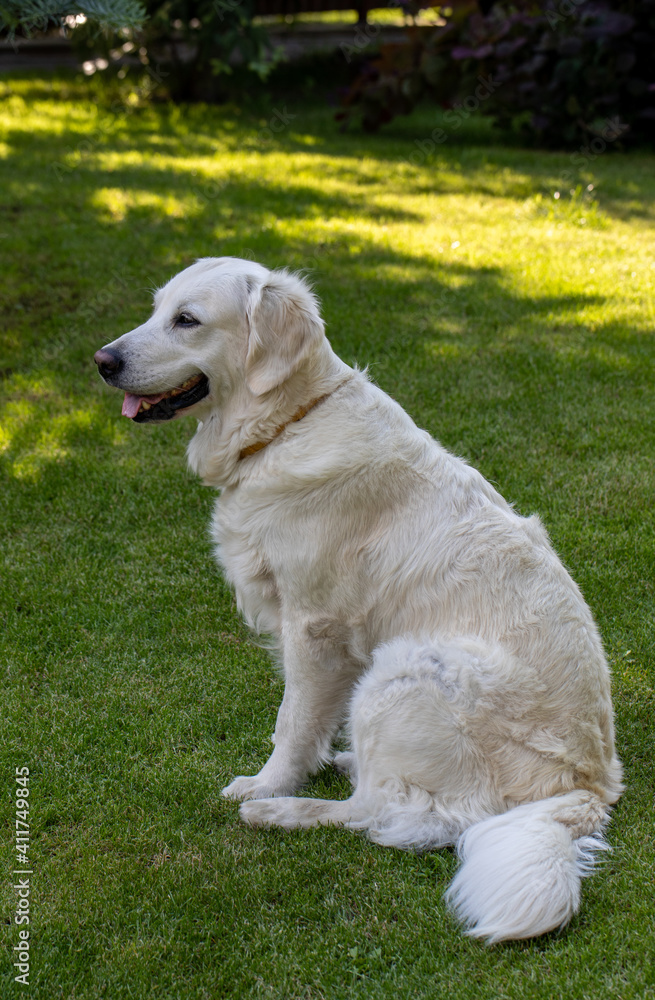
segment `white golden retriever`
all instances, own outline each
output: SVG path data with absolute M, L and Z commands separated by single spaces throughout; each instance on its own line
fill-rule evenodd
M 200 420 L 188 450 L 190 467 L 219 492 L 213 524 L 217 555 L 249 625 L 274 637 L 284 670 L 285 690 L 276 725 L 273 754 L 258 775 L 236 777 L 223 794 L 242 801 L 241 817 L 252 826 L 309 827 L 327 823 L 365 831 L 379 844 L 420 850 L 454 843 L 463 862 L 446 896 L 469 933 L 494 941 L 537 935 L 564 925 L 579 906 L 580 881 L 605 843 L 601 832 L 622 789 L 620 764 L 615 754 L 609 674 L 597 628 L 580 592 L 552 549 L 538 517 L 521 518 L 479 473 L 446 451 L 361 371 L 351 369 L 333 353 L 314 296 L 300 277 L 234 258 L 200 259 L 157 292 L 152 318 L 98 351 L 95 359 L 106 382 L 126 392 L 123 413 L 137 422 L 159 421 L 190 412 Z M 354 791 L 346 802 L 293 797 L 308 775 L 330 759 L 333 737 L 347 717 L 353 750 L 335 759 L 350 775 Z

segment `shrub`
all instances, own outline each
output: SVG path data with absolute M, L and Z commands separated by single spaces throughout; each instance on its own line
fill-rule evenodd
M 550 146 L 571 145 L 595 136 L 622 142 L 649 141 L 655 136 L 655 76 L 652 66 L 655 43 L 655 0 L 552 0 L 545 6 L 523 1 L 515 4 L 495 3 L 487 14 L 455 12 L 441 29 L 412 28 L 406 45 L 384 46 L 380 55 L 355 82 L 345 100 L 348 117 L 360 112 L 364 129 L 375 129 L 396 115 L 410 111 L 420 98 L 428 97 L 450 109 L 469 102 L 504 127 L 516 122 L 540 144 Z M 475 97 L 482 80 L 492 81 L 483 99 Z
M 226 81 L 235 74 L 236 82 L 232 89 L 241 91 L 255 80 L 262 80 L 276 63 L 276 53 L 271 51 L 265 29 L 253 23 L 254 0 L 141 0 L 143 16 L 139 25 L 124 23 L 117 31 L 115 21 L 104 25 L 95 18 L 73 28 L 71 38 L 81 55 L 96 62 L 97 68 L 103 69 L 120 59 L 124 65 L 121 75 L 134 70 L 147 72 L 147 86 L 142 87 L 145 97 L 154 94 L 178 101 L 213 101 L 226 97 L 228 93 Z M 114 4 L 136 3 L 136 0 L 102 0 L 108 8 Z M 87 4 L 99 1 L 86 0 Z M 99 27 L 106 29 L 100 34 Z
M 235 62 L 261 77 L 266 75 L 274 61 L 268 49 L 266 31 L 253 23 L 253 0 L 149 0 L 145 4 L 148 20 L 139 36 L 140 50 L 143 57 L 158 67 L 170 97 L 176 100 L 215 100 L 221 93 L 223 78 L 232 74 Z
M 126 27 L 135 28 L 142 24 L 144 17 L 143 4 L 138 0 L 3 0 L 0 4 L 0 36 L 8 35 L 11 40 L 16 34 L 29 37 L 36 32 L 44 32 L 67 23 L 71 24 L 87 22 L 96 28 L 107 30 L 115 30 Z

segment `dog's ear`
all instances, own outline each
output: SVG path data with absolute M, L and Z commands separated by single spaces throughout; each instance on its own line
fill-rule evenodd
M 261 285 L 250 293 L 247 310 L 249 330 L 249 337 L 245 368 L 246 386 L 259 397 L 284 382 L 297 368 L 324 336 L 324 325 L 319 313 L 317 300 L 301 278 L 284 271 L 271 273 Z

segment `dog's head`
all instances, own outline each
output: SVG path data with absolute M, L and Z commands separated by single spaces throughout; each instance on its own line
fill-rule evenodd
M 100 373 L 108 384 L 126 392 L 122 413 L 138 422 L 164 421 L 189 412 L 207 401 L 219 406 L 234 390 L 244 386 L 255 397 L 262 396 L 284 383 L 317 348 L 325 336 L 315 297 L 302 279 L 285 271 L 272 271 L 247 260 L 226 257 L 201 259 L 172 279 L 155 294 L 153 314 L 145 323 L 97 351 L 94 357 Z

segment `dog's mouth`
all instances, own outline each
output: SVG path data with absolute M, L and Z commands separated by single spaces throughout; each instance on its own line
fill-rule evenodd
M 164 421 L 172 419 L 182 410 L 187 409 L 199 402 L 209 393 L 209 380 L 204 374 L 199 373 L 190 377 L 180 386 L 164 393 L 142 396 L 126 392 L 121 413 L 137 422 Z

